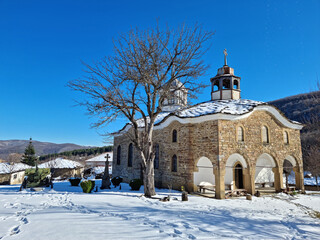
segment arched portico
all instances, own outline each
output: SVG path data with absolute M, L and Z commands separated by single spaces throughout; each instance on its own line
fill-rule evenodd
M 196 168 L 197 170 L 198 171 L 194 172 L 194 189 L 196 189 L 197 185 L 198 185 L 203 182 L 209 183 L 210 184 L 215 185 L 215 178 L 213 170 L 213 165 L 211 161 L 211 160 L 206 157 L 202 156 L 204 157 L 200 157 L 196 164 Z
M 284 179 L 286 177 L 285 174 L 288 173 L 289 175 L 293 173 L 294 173 L 295 184 L 296 189 L 303 190 L 304 192 L 304 182 L 303 169 L 301 165 L 299 165 L 299 164 L 295 157 L 291 156 L 292 155 L 287 155 L 284 160 L 283 163 L 283 175 Z M 282 187 L 286 187 L 284 183 Z
M 222 199 L 223 199 L 225 195 L 225 191 L 226 185 L 228 188 L 235 189 L 241 187 L 245 188 L 249 193 L 254 194 L 254 178 L 252 177 L 252 173 L 249 168 L 249 166 L 247 162 L 243 156 L 237 153 L 234 153 L 229 156 L 226 162 L 224 167 L 220 165 L 220 168 L 215 168 L 214 175 L 215 173 L 216 197 Z
M 280 182 L 280 178 L 277 176 L 275 176 L 274 169 L 276 169 L 278 165 L 274 159 L 271 155 L 267 153 L 262 153 L 257 159 L 255 169 L 255 184 L 260 188 L 269 187 L 273 187 L 277 188 L 281 186 L 279 180 Z

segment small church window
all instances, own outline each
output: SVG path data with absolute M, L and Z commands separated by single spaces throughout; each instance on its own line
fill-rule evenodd
M 177 130 L 174 129 L 172 133 L 172 142 L 177 142 Z
M 228 79 L 224 79 L 223 82 L 223 89 L 230 89 L 230 80 Z
M 289 136 L 287 131 L 284 131 L 283 134 L 284 142 L 285 144 L 289 144 Z
M 128 153 L 128 167 L 132 167 L 133 155 L 133 144 L 131 143 L 129 144 Z
M 268 128 L 265 126 L 263 126 L 262 129 L 262 142 L 265 143 L 269 143 L 269 135 Z
M 242 127 L 240 127 L 242 126 L 238 127 L 237 132 L 238 142 L 243 142 L 244 140 L 244 131 Z
M 233 87 L 233 89 L 239 89 L 239 84 L 238 80 L 234 80 Z
M 172 160 L 172 172 L 177 172 L 177 156 L 175 155 L 173 155 Z
M 156 144 L 154 148 L 155 153 L 154 164 L 154 169 L 158 169 L 159 167 L 159 156 L 160 158 L 159 154 L 160 156 L 159 152 L 160 154 L 159 149 L 159 144 Z
M 218 91 L 219 89 L 219 82 L 217 79 L 214 83 L 213 87 L 213 91 Z
M 119 145 L 117 149 L 117 165 L 120 165 L 121 159 L 121 146 Z

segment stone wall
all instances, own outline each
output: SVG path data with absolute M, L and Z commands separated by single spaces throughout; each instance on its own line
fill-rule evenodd
M 275 159 L 277 166 L 282 166 L 283 162 L 287 155 L 294 157 L 298 163 L 299 166 L 302 170 L 302 158 L 300 140 L 300 130 L 286 128 L 271 115 L 264 111 L 255 111 L 248 117 L 237 121 L 223 120 L 207 121 L 202 123 L 192 124 L 182 124 L 177 121 L 172 122 L 170 125 L 162 129 L 154 131 L 154 143 L 159 144 L 160 154 L 159 169 L 155 169 L 155 183 L 157 187 L 179 189 L 184 186 L 190 191 L 196 190 L 193 181 L 194 172 L 198 172 L 197 165 L 198 160 L 202 157 L 208 157 L 217 171 L 218 165 L 218 157 L 220 160 L 219 167 L 224 170 L 228 157 L 236 152 L 244 158 L 248 165 L 248 170 L 254 170 L 257 159 L 261 154 L 266 153 L 270 155 Z M 123 176 L 125 183 L 135 178 L 140 178 L 141 174 L 140 161 L 140 156 L 137 150 L 134 150 L 133 167 L 128 167 L 128 150 L 130 142 L 129 137 L 125 134 L 114 137 L 114 147 L 113 176 Z M 261 128 L 264 124 L 269 130 L 270 143 L 263 143 L 261 136 Z M 238 142 L 237 137 L 237 126 L 242 126 L 244 130 L 244 142 Z M 171 163 L 173 155 L 177 155 L 177 172 L 172 172 Z M 121 144 L 121 163 L 117 166 L 117 147 Z M 289 134 L 289 144 L 285 144 L 283 138 L 283 132 L 285 129 Z M 172 132 L 175 128 L 178 134 L 177 138 L 177 142 L 172 142 Z M 245 185 L 249 184 L 250 179 L 244 179 L 248 182 Z
M 264 111 L 255 111 L 247 118 L 241 120 L 235 121 L 219 120 L 219 151 L 223 153 L 220 159 L 221 161 L 221 166 L 225 166 L 227 160 L 230 155 L 237 152 L 245 158 L 250 168 L 254 167 L 259 156 L 264 153 L 271 155 L 276 162 L 277 166 L 282 166 L 287 155 L 293 156 L 301 167 L 302 165 L 302 158 L 300 138 L 300 131 L 294 129 L 286 128 L 270 114 Z M 269 130 L 269 143 L 262 143 L 261 133 L 261 129 L 263 125 L 267 126 Z M 237 133 L 236 131 L 238 126 L 242 126 L 244 130 L 244 142 L 237 142 Z M 287 131 L 289 134 L 289 144 L 284 144 L 283 131 Z

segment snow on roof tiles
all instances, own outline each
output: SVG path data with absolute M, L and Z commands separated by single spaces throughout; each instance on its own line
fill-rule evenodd
M 0 174 L 7 174 L 15 172 L 24 171 L 25 169 L 32 168 L 31 166 L 21 163 L 17 163 L 10 165 L 12 164 L 6 163 L 0 163 Z
M 56 158 L 58 159 L 52 160 L 48 162 L 43 163 L 38 166 L 40 168 L 50 168 L 65 169 L 63 168 L 71 169 L 76 168 L 83 167 L 83 165 L 75 161 L 70 160 L 61 158 Z
M 109 152 L 105 153 L 104 153 L 97 156 L 89 159 L 85 161 L 88 162 L 105 162 L 106 160 L 105 156 L 108 154 L 109 154 L 110 157 L 109 160 L 111 162 L 113 158 L 113 152 Z
M 255 107 L 262 104 L 266 104 L 264 102 L 249 100 L 241 99 L 237 99 L 239 100 L 220 100 L 210 101 L 198 104 L 194 106 L 178 111 L 173 115 L 175 115 L 179 117 L 197 117 L 210 114 L 222 113 L 236 115 L 240 115 L 249 112 Z
M 217 100 L 200 103 L 193 106 L 189 107 L 173 112 L 163 112 L 158 115 L 155 121 L 155 125 L 160 124 L 166 117 L 171 116 L 176 116 L 182 118 L 191 118 L 198 117 L 211 114 L 224 113 L 224 114 L 241 115 L 250 112 L 253 108 L 259 105 L 266 104 L 266 103 L 258 101 L 242 99 L 236 100 Z M 140 118 L 137 122 L 139 127 L 144 127 L 144 120 Z

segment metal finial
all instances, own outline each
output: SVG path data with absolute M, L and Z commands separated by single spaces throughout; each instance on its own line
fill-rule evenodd
M 224 49 L 224 56 L 225 54 L 224 61 L 224 65 L 227 66 L 227 56 L 228 54 L 226 49 Z

